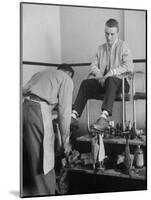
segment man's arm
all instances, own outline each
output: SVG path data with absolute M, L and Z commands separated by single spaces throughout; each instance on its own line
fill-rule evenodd
M 71 78 L 69 77 L 67 77 L 63 82 L 60 87 L 59 96 L 58 108 L 59 120 L 59 126 L 62 138 L 63 145 L 66 156 L 70 152 L 71 148 L 69 140 L 70 138 L 70 127 L 71 119 L 72 101 L 73 83 Z
M 121 54 L 121 64 L 116 68 L 110 70 L 105 76 L 105 78 L 109 77 L 110 76 L 118 76 L 126 72 L 133 72 L 134 66 L 133 64 L 131 52 L 127 44 L 124 42 L 122 47 Z
M 97 80 L 98 79 L 102 77 L 103 77 L 103 75 L 100 69 L 99 68 L 99 64 L 100 54 L 99 56 L 100 52 L 100 48 L 96 54 L 95 58 L 91 65 L 90 71 L 90 75 L 94 76 Z

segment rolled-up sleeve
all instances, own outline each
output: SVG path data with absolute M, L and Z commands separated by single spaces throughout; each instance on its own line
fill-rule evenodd
M 72 102 L 73 84 L 72 78 L 68 77 L 66 78 L 65 78 L 61 84 L 58 96 L 59 100 L 58 105 L 59 122 L 59 126 L 62 138 L 63 146 L 66 154 L 67 153 L 68 153 L 70 146 L 69 140 L 70 136 L 70 128 L 71 118 Z

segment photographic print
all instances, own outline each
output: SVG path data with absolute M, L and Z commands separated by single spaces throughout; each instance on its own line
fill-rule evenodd
M 21 2 L 20 7 L 20 103 L 21 112 L 20 147 L 20 197 L 35 197 L 116 192 L 147 190 L 147 117 L 146 113 L 147 57 L 147 10 L 138 9 L 95 7 Z

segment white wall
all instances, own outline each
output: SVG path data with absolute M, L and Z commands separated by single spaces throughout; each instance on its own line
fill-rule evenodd
M 133 58 L 136 59 L 142 59 L 146 57 L 146 25 L 145 21 L 146 19 L 145 12 L 143 11 L 124 11 L 124 35 L 125 39 L 128 43 L 133 53 Z
M 42 71 L 49 68 L 50 70 L 55 67 L 47 67 L 43 66 L 29 65 L 23 65 L 22 72 L 23 77 L 22 82 L 23 87 L 32 76 L 33 75 L 38 72 L 41 71 Z
M 128 43 L 131 49 L 133 56 L 134 59 L 145 59 L 146 57 L 146 26 L 145 19 L 146 21 L 146 16 L 144 11 L 124 11 L 124 37 L 125 39 Z M 142 100 L 137 100 L 136 102 L 135 100 L 136 108 L 136 116 L 137 128 L 144 127 L 146 122 L 146 102 Z M 136 91 L 143 92 L 141 91 L 146 91 L 146 85 L 145 87 L 146 81 L 146 75 L 136 75 L 135 79 Z M 146 64 L 144 63 L 135 63 L 134 68 L 135 72 L 136 71 L 140 70 L 146 72 Z M 131 119 L 131 114 L 132 106 L 128 102 L 127 107 L 128 108 L 127 117 L 129 119 Z
M 23 60 L 26 61 L 46 62 L 55 63 L 61 63 L 61 47 L 60 26 L 60 7 L 58 6 L 43 5 L 33 4 L 23 4 L 23 33 L 22 31 L 23 37 Z
M 118 20 L 121 28 L 120 31 L 120 36 L 122 40 L 124 36 L 123 27 L 124 26 L 123 19 L 123 10 L 103 9 L 96 8 L 78 7 L 67 7 L 63 6 L 62 8 L 61 6 L 61 25 L 62 57 L 62 61 L 64 62 L 71 63 L 92 62 L 93 59 L 95 55 L 97 49 L 99 45 L 105 42 L 104 29 L 105 22 L 110 18 L 114 18 Z
M 104 31 L 104 23 L 110 18 L 115 18 L 119 21 L 120 27 L 120 38 L 126 40 L 131 48 L 134 59 L 138 58 L 139 59 L 145 58 L 146 43 L 145 42 L 145 17 L 144 12 L 136 11 L 128 11 L 113 9 L 105 9 L 82 7 L 56 6 L 40 5 L 35 5 L 27 4 L 23 6 L 23 61 L 30 61 L 44 62 L 57 63 L 75 63 L 92 62 L 98 46 L 99 45 L 105 42 Z M 74 79 L 75 88 L 73 96 L 73 100 L 75 100 L 81 81 L 86 78 L 90 67 L 84 67 L 80 66 L 75 68 L 76 73 Z M 31 66 L 23 65 L 23 86 L 33 74 L 46 68 L 41 66 Z M 144 126 L 145 112 L 145 103 L 139 102 L 136 105 L 140 112 L 137 115 L 138 126 Z M 113 111 L 113 118 L 116 122 L 121 120 L 122 113 L 121 104 L 115 103 Z M 100 112 L 100 103 L 97 103 L 98 106 L 92 106 L 92 122 L 97 118 L 96 113 Z M 137 79 L 137 86 L 139 90 L 144 83 L 143 80 Z M 135 68 L 144 70 L 145 66 L 136 63 Z M 82 122 L 86 123 L 85 112 L 82 117 Z M 128 113 L 132 110 L 130 104 L 128 104 Z M 128 121 L 132 117 L 128 114 Z

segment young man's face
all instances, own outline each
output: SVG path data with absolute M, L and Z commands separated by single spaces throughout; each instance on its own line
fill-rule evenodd
M 115 41 L 118 37 L 118 31 L 117 27 L 110 27 L 106 26 L 105 29 L 105 34 L 106 40 L 109 46 L 112 46 Z

